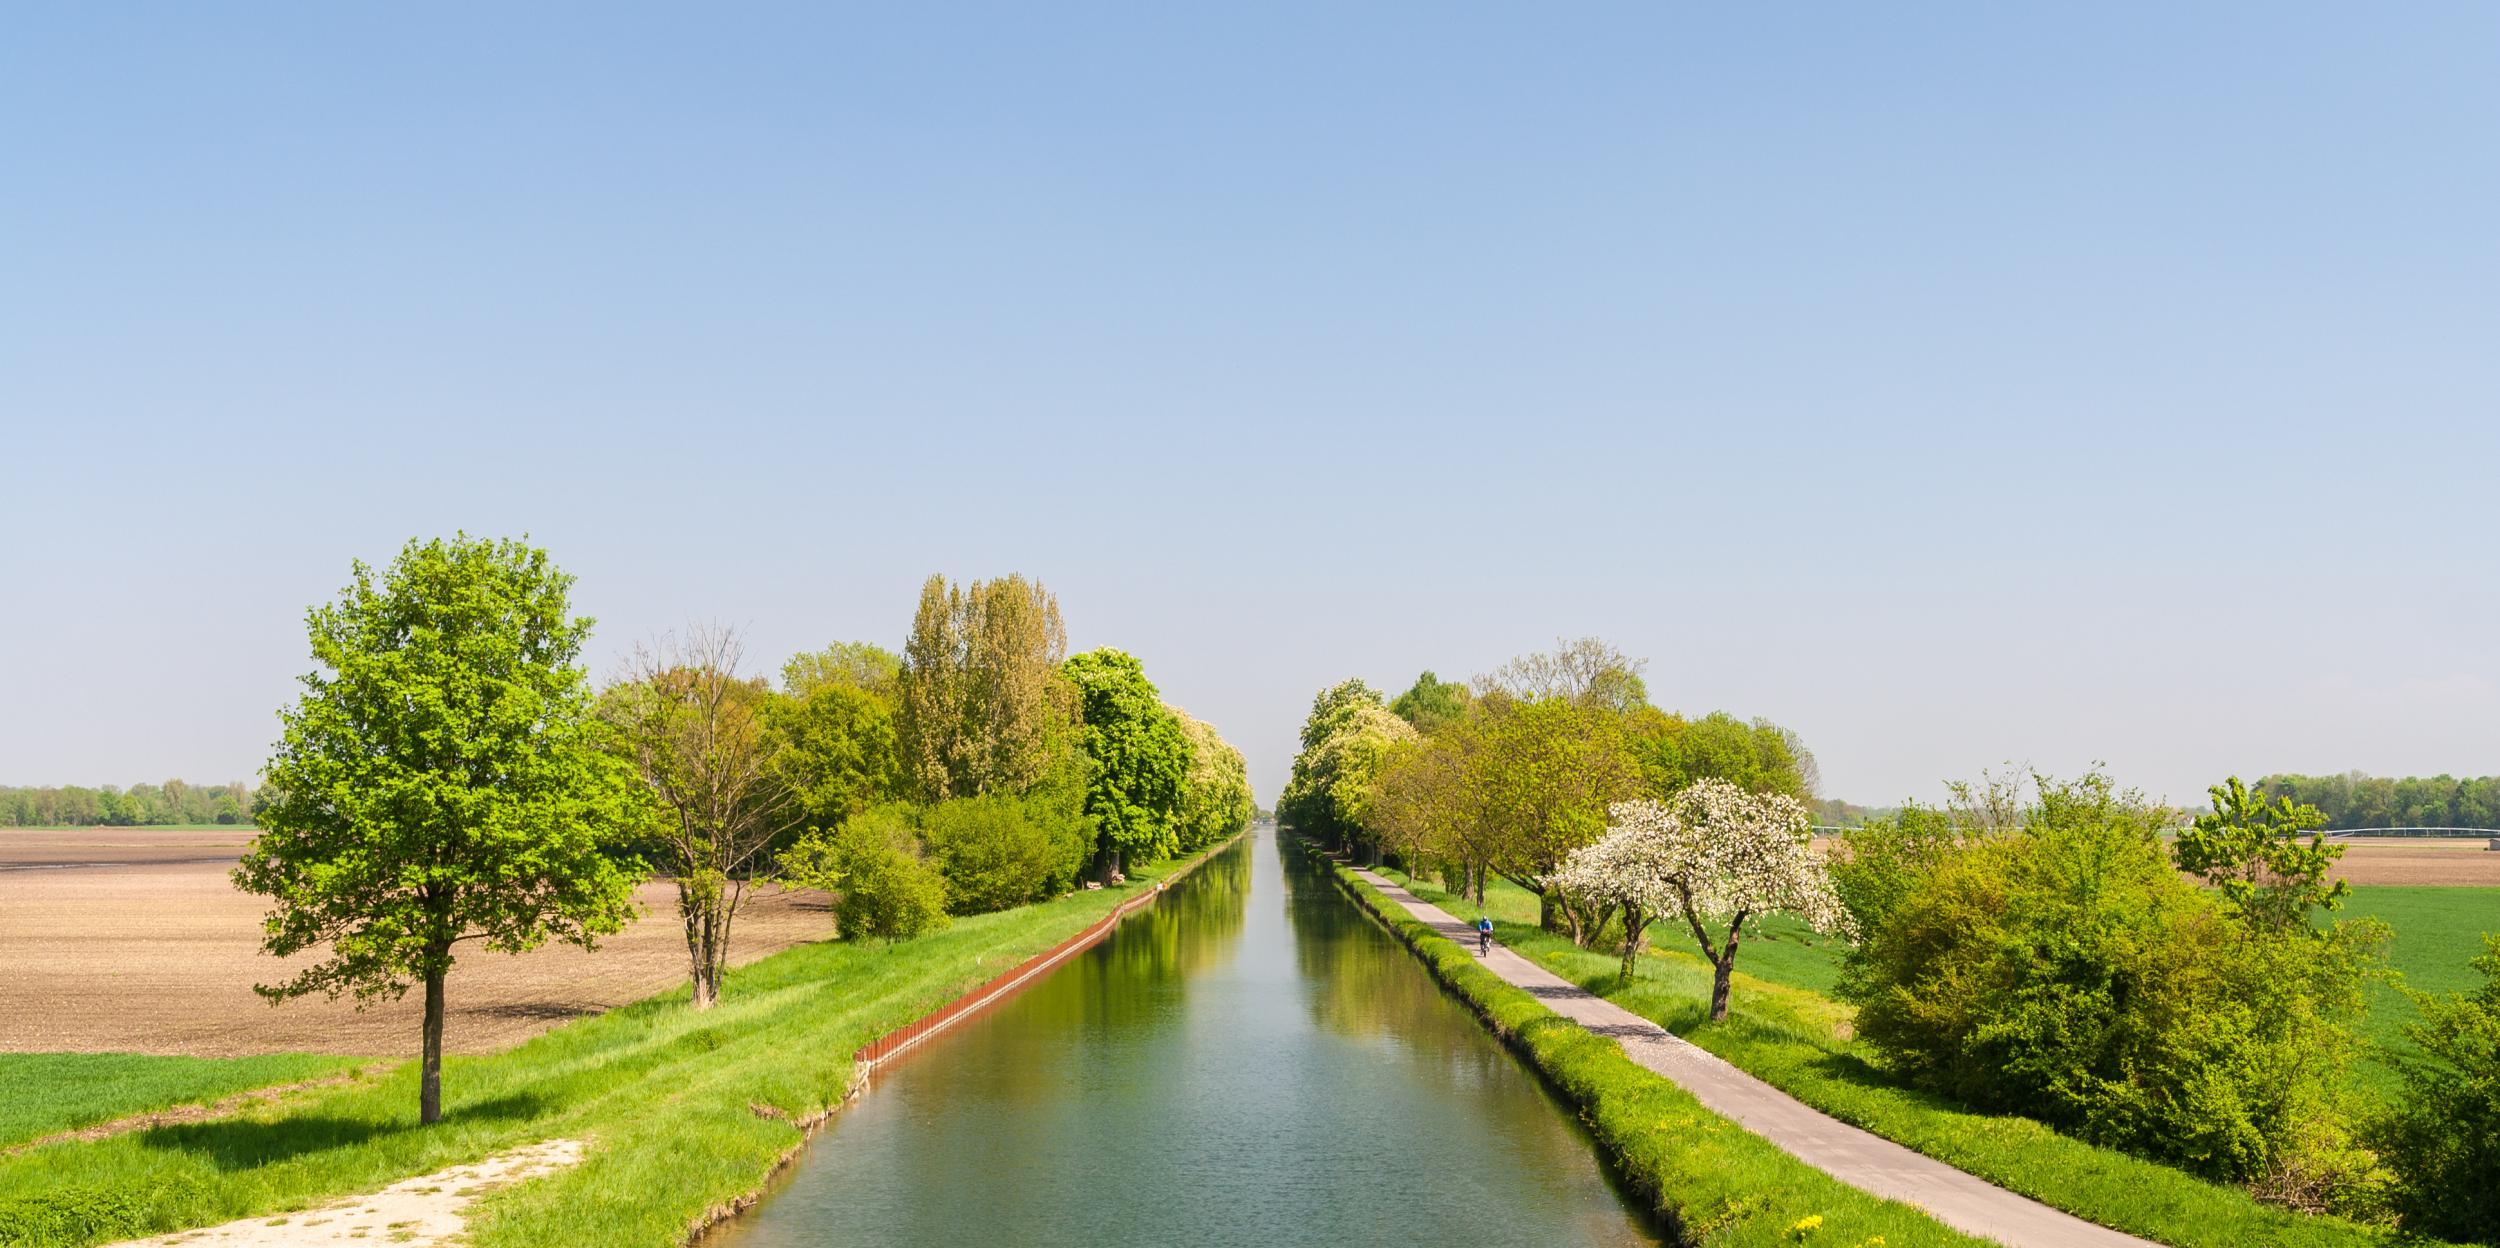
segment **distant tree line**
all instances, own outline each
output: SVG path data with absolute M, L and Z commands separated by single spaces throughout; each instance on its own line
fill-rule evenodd
M 2454 778 L 2446 775 L 2394 778 L 2370 776 L 2356 771 L 2332 776 L 2281 774 L 2264 777 L 2255 786 L 2265 794 L 2316 808 L 2325 818 L 2329 831 L 2399 827 L 2450 827 L 2500 830 L 2500 776 Z
M 0 786 L 0 827 L 45 827 L 209 825 L 249 825 L 255 788 L 243 782 L 219 785 L 192 785 L 176 779 L 157 784 L 136 784 L 129 788 L 66 786 L 22 787 Z

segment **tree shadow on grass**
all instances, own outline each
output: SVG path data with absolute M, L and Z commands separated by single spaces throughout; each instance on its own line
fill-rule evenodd
M 145 1147 L 190 1153 L 226 1172 L 250 1170 L 312 1154 L 354 1146 L 377 1138 L 425 1129 L 409 1118 L 378 1120 L 326 1114 L 301 1114 L 270 1120 L 239 1118 L 167 1125 L 139 1133 L 137 1139 Z M 510 1094 L 450 1109 L 440 1127 L 449 1127 L 478 1122 L 523 1120 L 546 1113 L 550 1103 L 539 1093 Z

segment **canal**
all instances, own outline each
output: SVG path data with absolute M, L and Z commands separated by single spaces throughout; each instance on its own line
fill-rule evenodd
M 1101 1248 L 1108 1245 L 1431 1245 L 1442 1248 L 1657 1244 L 1656 1231 L 1613 1184 L 1577 1121 L 1392 939 L 1332 886 L 1322 863 L 1263 828 L 1217 855 L 1095 947 L 998 1008 L 954 1027 L 885 1073 L 811 1145 L 786 1180 L 714 1242 L 739 1248 L 832 1248 L 847 1245 L 1032 1245 Z

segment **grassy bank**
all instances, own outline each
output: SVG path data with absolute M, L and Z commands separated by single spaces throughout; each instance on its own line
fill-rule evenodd
M 208 1103 L 253 1089 L 338 1076 L 362 1067 L 386 1065 L 378 1060 L 305 1054 L 284 1054 L 236 1058 L 210 1058 L 104 1053 L 0 1054 L 0 1148 L 131 1116 Z
M 1738 966 L 1791 980 L 1783 983 L 1739 970 L 1729 1020 L 1706 1021 L 1711 972 L 1699 957 L 1674 946 L 1650 951 L 1632 985 L 1619 983 L 1620 958 L 1611 952 L 1584 950 L 1537 928 L 1534 896 L 1505 883 L 1488 891 L 1486 909 L 1496 921 L 1498 938 L 1543 967 L 1662 1026 L 1820 1110 L 2007 1188 L 2091 1221 L 2181 1248 L 2236 1248 L 2253 1243 L 2288 1248 L 2361 1248 L 2398 1243 L 2427 1244 L 2340 1219 L 2301 1215 L 2258 1202 L 2241 1188 L 2202 1180 L 2166 1166 L 2071 1139 L 2027 1118 L 1982 1113 L 1890 1083 L 1849 1035 L 1850 1008 L 1797 982 L 1828 984 L 1838 953 L 1807 932 L 1774 924 L 1775 939 L 1746 942 Z M 1420 898 L 1472 918 L 1474 906 L 1423 882 L 1408 882 Z
M 1685 1242 L 1710 1245 L 1883 1245 L 1887 1248 L 1985 1244 L 1944 1226 L 1912 1207 L 1881 1200 L 1836 1181 L 1706 1108 L 1675 1084 L 1633 1063 L 1613 1040 L 1594 1035 L 1485 969 L 1472 954 L 1413 918 L 1341 867 L 1339 882 L 1402 939 L 1445 985 L 1471 1004 L 1495 1032 L 1524 1053 L 1574 1104 L 1629 1178 Z
M 490 1195 L 477 1204 L 469 1241 L 483 1248 L 546 1244 L 677 1245 L 699 1218 L 756 1190 L 802 1138 L 797 1122 L 839 1103 L 852 1079 L 851 1053 L 866 1040 L 923 1014 L 1075 933 L 1179 867 L 1140 871 L 1130 884 L 1001 913 L 959 919 L 942 933 L 899 945 L 829 941 L 794 948 L 733 971 L 717 1008 L 693 1013 L 682 989 L 550 1031 L 503 1054 L 446 1059 L 444 1123 L 417 1126 L 414 1063 L 350 1084 L 307 1091 L 227 1119 L 162 1127 L 97 1141 L 54 1144 L 0 1160 L 0 1242 L 14 1247 L 87 1244 L 294 1210 L 539 1140 L 579 1136 L 593 1143 L 587 1161 L 555 1176 Z

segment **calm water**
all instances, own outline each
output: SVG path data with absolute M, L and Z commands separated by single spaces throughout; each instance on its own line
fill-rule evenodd
M 959 1025 L 887 1072 L 816 1141 L 783 1186 L 715 1242 L 743 1248 L 857 1245 L 1255 1245 L 1431 1245 L 1435 1248 L 1657 1244 L 1653 1229 L 1616 1193 L 1577 1122 L 1389 937 L 1361 914 L 1298 849 L 1262 832 L 1227 850 L 1122 924 L 1106 941 L 991 1013 Z

